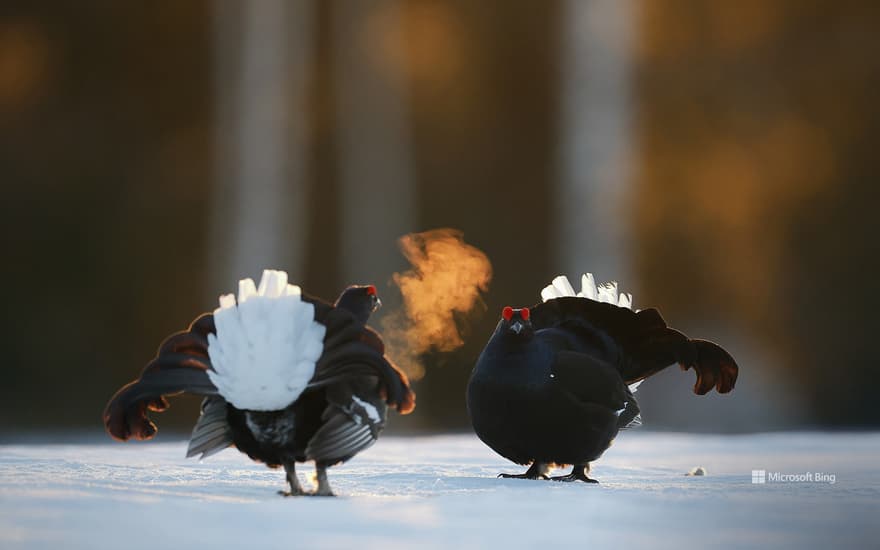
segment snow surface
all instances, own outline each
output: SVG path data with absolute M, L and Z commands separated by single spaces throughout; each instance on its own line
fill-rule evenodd
M 718 436 L 631 432 L 623 434 L 592 470 L 601 485 L 496 479 L 496 473 L 525 470 L 501 459 L 472 436 L 386 437 L 350 462 L 330 470 L 330 481 L 339 498 L 281 498 L 275 491 L 284 488 L 282 471 L 265 469 L 231 448 L 202 462 L 185 459 L 186 442 L 117 443 L 70 445 L 0 445 L 0 548 L 150 548 L 347 548 L 640 548 L 833 548 L 877 548 L 880 537 L 880 476 L 876 465 L 880 452 L 880 435 L 808 433 Z M 773 472 L 834 474 L 836 482 L 752 484 L 752 469 Z M 697 465 L 706 468 L 706 476 L 684 476 Z M 312 468 L 305 464 L 299 473 L 311 475 Z

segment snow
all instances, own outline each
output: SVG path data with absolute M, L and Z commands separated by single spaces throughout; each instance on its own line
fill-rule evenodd
M 880 444 L 879 434 L 797 433 L 725 436 L 641 432 L 622 433 L 611 449 L 592 468 L 599 485 L 496 479 L 496 473 L 525 471 L 497 456 L 471 435 L 424 437 L 386 437 L 350 462 L 330 470 L 330 481 L 339 498 L 281 498 L 275 491 L 284 488 L 282 472 L 253 463 L 235 450 L 227 450 L 202 462 L 185 459 L 186 442 L 117 443 L 69 445 L 0 445 L 0 548 L 237 548 L 245 544 L 252 548 L 528 548 L 533 547 L 650 548 L 782 548 L 875 547 L 880 536 L 880 477 L 876 465 Z M 832 474 L 836 482 L 752 482 L 752 469 L 787 474 Z M 684 475 L 697 466 L 706 468 L 705 476 Z M 299 474 L 312 472 L 307 464 Z

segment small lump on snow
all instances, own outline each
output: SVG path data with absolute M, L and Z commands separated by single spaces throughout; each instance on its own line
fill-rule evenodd
M 689 472 L 684 475 L 688 476 L 705 476 L 707 473 L 705 468 L 701 466 L 695 466 L 697 467 L 692 468 Z

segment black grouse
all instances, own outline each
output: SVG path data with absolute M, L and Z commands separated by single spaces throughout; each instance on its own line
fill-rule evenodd
M 333 495 L 325 472 L 329 466 L 346 461 L 375 442 L 386 421 L 387 405 L 406 415 L 414 409 L 414 395 L 405 376 L 384 354 L 384 345 L 379 335 L 364 324 L 380 305 L 374 286 L 348 286 L 333 305 L 303 294 L 298 286 L 288 284 L 286 272 L 265 270 L 258 289 L 250 278 L 239 282 L 238 303 L 232 294 L 221 296 L 218 310 L 198 317 L 186 331 L 172 335 L 162 343 L 155 358 L 147 364 L 139 378 L 120 389 L 107 404 L 103 417 L 108 433 L 117 440 L 151 439 L 157 430 L 146 412 L 164 410 L 169 406 L 166 397 L 184 392 L 204 396 L 201 415 L 192 433 L 186 457 L 207 457 L 232 445 L 255 460 L 274 468 L 284 466 L 289 487 L 286 496 L 306 494 L 295 473 L 295 462 L 315 461 L 317 482 L 316 495 Z
M 694 368 L 698 377 L 693 391 L 701 396 L 714 387 L 721 394 L 733 390 L 739 366 L 723 348 L 711 342 L 690 338 L 667 326 L 657 309 L 632 311 L 632 295 L 618 294 L 616 282 L 596 286 L 591 274 L 582 277 L 582 291 L 577 295 L 566 277 L 560 276 L 541 292 L 544 302 L 527 309 L 504 308 L 501 319 L 475 366 L 467 390 L 467 406 L 477 437 L 502 456 L 529 469 L 521 475 L 500 474 L 500 477 L 595 482 L 588 477 L 590 463 L 602 455 L 622 428 L 640 424 L 639 408 L 632 392 L 642 380 L 677 362 L 683 370 Z M 570 475 L 547 478 L 550 467 L 573 465 Z

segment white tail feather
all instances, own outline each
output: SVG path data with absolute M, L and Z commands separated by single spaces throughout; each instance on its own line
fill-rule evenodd
M 594 277 L 592 273 L 587 273 L 582 275 L 582 291 L 576 296 L 587 298 L 593 300 L 597 300 L 597 290 Z
M 618 287 L 617 282 L 611 281 L 599 285 L 598 290 L 599 295 L 597 299 L 601 302 L 617 305 L 618 301 Z
M 575 292 L 567 277 L 563 276 L 558 276 L 553 280 L 552 284 L 558 291 L 561 296 L 574 296 Z
M 258 288 L 251 279 L 240 280 L 238 302 L 232 294 L 220 296 L 220 307 L 214 311 L 216 335 L 208 335 L 208 352 L 214 369 L 207 373 L 222 397 L 239 409 L 263 411 L 283 409 L 295 401 L 313 376 L 316 363 L 323 351 L 323 343 L 326 327 L 314 320 L 314 305 L 301 301 L 301 288 L 287 283 L 287 272 L 265 270 Z
M 543 302 L 553 299 L 561 297 L 553 285 L 549 285 L 541 291 L 541 297 Z
M 582 274 L 581 283 L 582 287 L 580 292 L 576 293 L 566 276 L 560 275 L 553 279 L 552 283 L 541 291 L 541 297 L 543 302 L 562 297 L 581 297 L 596 301 L 608 303 L 633 310 L 633 299 L 632 294 L 618 293 L 618 283 L 614 281 L 603 283 L 597 286 L 591 273 Z

